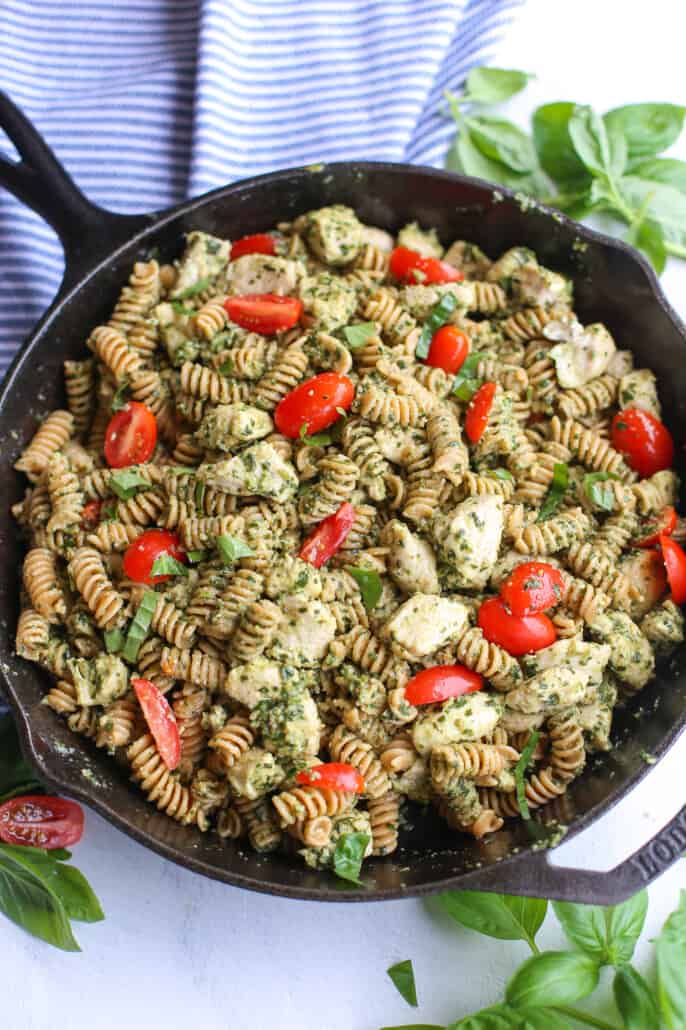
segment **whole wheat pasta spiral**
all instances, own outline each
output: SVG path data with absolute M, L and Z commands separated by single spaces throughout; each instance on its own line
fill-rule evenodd
M 248 719 L 240 715 L 234 715 L 226 722 L 223 728 L 210 738 L 208 746 L 214 750 L 220 758 L 224 769 L 231 768 L 254 743 L 255 736 Z
M 242 536 L 245 524 L 243 518 L 239 515 L 227 514 L 215 516 L 182 519 L 179 527 L 183 546 L 190 550 L 201 549 L 221 535 Z
M 456 653 L 458 661 L 489 679 L 497 690 L 509 690 L 521 677 L 521 670 L 516 660 L 503 649 L 496 644 L 486 641 L 481 630 L 477 627 L 472 627 L 465 632 L 456 645 Z
M 164 646 L 160 658 L 160 668 L 165 675 L 177 679 L 181 679 L 212 691 L 219 689 L 223 684 L 227 670 L 226 666 L 220 659 L 212 657 L 197 649 L 190 650 L 186 649 L 182 650 L 176 647 Z
M 483 281 L 473 281 L 471 285 L 473 292 L 473 302 L 470 306 L 470 310 L 474 310 L 484 314 L 492 314 L 506 311 L 510 305 L 507 295 L 501 286 L 496 283 Z
M 387 647 L 368 630 L 360 626 L 354 628 L 344 636 L 338 638 L 331 644 L 329 652 L 329 663 L 338 664 L 348 658 L 367 672 L 388 684 L 403 685 L 409 677 L 407 664 L 394 656 Z
M 362 315 L 366 320 L 375 322 L 380 326 L 383 333 L 392 345 L 403 345 L 409 334 L 417 329 L 417 323 L 410 313 L 400 305 L 388 289 L 382 288 L 374 292 L 367 302 Z
M 141 534 L 139 526 L 116 521 L 102 522 L 92 533 L 87 534 L 86 541 L 89 546 L 105 554 L 125 551 L 129 545 Z
M 208 341 L 225 328 L 228 320 L 228 316 L 225 306 L 225 302 L 228 298 L 224 295 L 218 295 L 206 301 L 192 317 L 192 323 L 195 333 Z
M 571 709 L 551 717 L 548 721 L 547 726 L 550 744 L 550 760 L 552 774 L 561 782 L 568 782 L 576 778 L 583 770 L 586 758 L 585 746 L 583 732 L 578 721 L 578 714 Z
M 140 324 L 144 317 L 158 301 L 160 296 L 160 270 L 157 261 L 152 260 L 148 262 L 139 262 L 135 264 L 127 285 L 122 290 L 108 325 L 126 336 Z
M 250 334 L 243 343 L 229 352 L 225 352 L 224 361 L 230 361 L 233 376 L 238 379 L 259 380 L 274 364 L 279 353 L 279 347 L 276 342 L 254 334 Z
M 32 548 L 25 557 L 23 568 L 23 582 L 34 609 L 49 622 L 57 623 L 65 617 L 67 610 L 67 601 L 58 577 L 56 557 L 48 548 Z
M 242 616 L 231 642 L 230 653 L 231 659 L 238 664 L 246 663 L 262 654 L 274 639 L 278 625 L 281 620 L 281 609 L 267 598 L 252 603 Z
M 641 598 L 640 590 L 619 570 L 615 568 L 614 560 L 597 549 L 593 539 L 585 543 L 577 543 L 570 547 L 566 556 L 566 563 L 575 574 L 600 590 L 609 597 L 614 606 L 629 609 L 632 601 Z
M 534 338 L 527 347 L 524 358 L 524 367 L 527 372 L 533 398 L 540 409 L 544 409 L 551 404 L 553 399 L 559 390 L 554 363 L 549 356 L 549 342 Z
M 227 378 L 207 367 L 187 360 L 182 366 L 180 373 L 180 384 L 182 392 L 193 398 L 203 401 L 209 401 L 214 404 L 228 404 L 237 399 L 232 388 L 234 384 Z
M 389 425 L 414 426 L 423 419 L 423 414 L 417 401 L 411 397 L 404 397 L 391 391 L 382 389 L 374 385 L 370 385 L 363 393 L 357 395 L 356 408 L 361 417 L 373 422 Z
M 286 828 L 296 823 L 322 816 L 332 817 L 342 814 L 352 806 L 355 796 L 346 792 L 310 786 L 305 786 L 282 792 L 273 796 L 272 803 L 281 827 Z
M 455 788 L 455 780 L 464 778 L 478 780 L 496 777 L 505 769 L 510 768 L 519 758 L 518 752 L 512 747 L 478 743 L 464 743 L 434 747 L 431 752 L 430 765 L 432 784 L 441 795 L 450 796 Z
M 392 790 L 377 798 L 370 798 L 367 808 L 369 816 L 372 839 L 372 855 L 389 855 L 397 849 L 398 843 L 400 797 Z
M 449 410 L 429 415 L 426 425 L 427 439 L 433 455 L 432 471 L 447 478 L 454 486 L 459 486 L 469 467 L 469 453 L 463 440 L 458 420 Z
M 552 308 L 530 307 L 514 313 L 500 323 L 502 334 L 509 340 L 520 342 L 526 342 L 540 338 L 546 324 L 555 316 Z
M 283 350 L 273 366 L 259 380 L 256 385 L 252 397 L 252 403 L 259 408 L 271 412 L 276 406 L 300 381 L 304 376 L 308 366 L 308 358 L 298 341 Z
M 399 774 L 408 770 L 414 763 L 418 756 L 411 737 L 409 733 L 403 732 L 393 738 L 380 752 L 380 761 L 387 774 Z
M 127 746 L 136 736 L 142 721 L 141 710 L 134 696 L 127 696 L 111 702 L 99 718 L 98 723 L 98 733 L 95 744 L 99 747 L 104 747 L 111 751 L 117 748 Z
M 619 384 L 619 380 L 613 376 L 606 374 L 589 381 L 585 386 L 560 391 L 555 400 L 555 406 L 558 413 L 565 419 L 575 419 L 581 417 L 593 415 L 600 410 L 609 407 L 616 400 Z
M 32 483 L 36 483 L 47 467 L 51 457 L 64 445 L 74 431 L 74 416 L 68 411 L 58 410 L 50 413 L 35 434 L 27 448 L 22 453 L 13 466 L 18 471 L 24 472 Z
M 633 485 L 633 492 L 635 497 L 638 512 L 642 515 L 651 514 L 660 511 L 664 506 L 675 503 L 678 490 L 678 480 L 673 470 L 669 469 L 656 473 L 651 477 Z
M 166 674 L 162 669 L 161 664 L 165 643 L 160 637 L 150 636 L 141 644 L 138 654 L 138 667 L 142 676 L 155 684 L 162 693 L 166 693 L 173 688 L 176 682 L 175 678 Z
M 167 768 L 161 758 L 151 735 L 146 734 L 133 742 L 127 750 L 127 755 L 132 771 L 132 777 L 140 786 L 150 801 L 172 818 L 185 825 L 194 822 L 196 815 L 196 811 L 190 790 L 182 784 Z
M 329 751 L 334 761 L 341 762 L 351 765 L 358 770 L 365 780 L 365 794 L 371 798 L 379 798 L 388 792 L 391 788 L 391 782 L 381 763 L 374 753 L 370 745 L 347 730 L 343 725 L 338 725 L 329 743 Z
M 32 661 L 38 661 L 47 649 L 49 641 L 50 622 L 48 618 L 33 608 L 26 608 L 21 613 L 18 620 L 15 638 L 15 650 L 20 656 Z
M 111 629 L 122 624 L 124 601 L 114 588 L 105 571 L 101 555 L 94 548 L 82 547 L 75 551 L 69 564 L 69 572 L 77 589 L 93 614 L 96 622 L 101 629 Z
M 65 388 L 67 399 L 68 408 L 74 419 L 73 426 L 74 432 L 81 437 L 86 431 L 90 423 L 95 400 L 95 385 L 94 362 L 91 358 L 80 361 L 64 361 Z
M 182 612 L 172 603 L 160 597 L 157 603 L 151 622 L 152 628 L 158 635 L 176 647 L 181 649 L 190 648 L 194 643 L 197 630 L 194 624 L 186 620 Z
M 202 721 L 203 713 L 208 704 L 208 692 L 203 688 L 195 685 L 187 684 L 175 696 L 172 702 L 172 706 L 179 732 L 181 751 L 179 771 L 187 781 L 201 761 L 205 752 L 207 737 Z
M 607 472 L 617 475 L 623 482 L 631 482 L 636 478 L 634 473 L 626 464 L 621 454 L 613 448 L 604 440 L 572 419 L 562 421 L 555 415 L 551 420 L 549 426 L 549 438 L 569 448 L 582 464 L 593 470 Z
M 49 690 L 41 702 L 49 707 L 58 714 L 65 715 L 70 715 L 74 713 L 78 710 L 78 704 L 76 694 L 76 690 L 72 682 L 64 680 L 58 680 L 54 686 Z
M 52 509 L 52 513 L 47 524 L 47 530 L 51 533 L 59 531 L 73 531 L 80 523 L 85 498 L 81 490 L 78 477 L 72 470 L 64 454 L 56 453 L 50 460 L 47 471 L 47 485 Z
M 235 630 L 241 616 L 261 595 L 265 577 L 257 571 L 250 569 L 238 569 L 217 596 L 207 613 L 202 618 L 198 615 L 202 632 L 211 639 L 228 640 Z M 194 613 L 189 606 L 188 615 L 192 618 Z
M 282 834 L 277 825 L 273 808 L 266 799 L 259 799 L 255 801 L 239 798 L 233 803 L 237 813 L 246 826 L 250 843 L 254 850 L 261 853 L 271 852 L 278 848 L 282 839 Z
M 349 499 L 356 485 L 360 472 L 359 468 L 351 459 L 340 453 L 327 454 L 317 462 L 318 481 L 307 492 L 301 495 L 298 510 L 299 515 L 304 525 L 309 525 L 319 522 L 336 511 L 342 503 Z
M 106 326 L 100 326 L 92 331 L 88 344 L 99 359 L 108 369 L 118 384 L 130 376 L 141 368 L 142 360 L 140 354 L 128 346 L 126 339 L 117 329 Z
M 522 553 L 537 555 L 553 554 L 557 551 L 568 548 L 581 539 L 588 533 L 590 526 L 588 518 L 580 508 L 575 508 L 552 517 L 544 522 L 526 526 L 519 537 L 515 541 L 515 548 Z
M 343 448 L 347 456 L 359 467 L 361 483 L 373 500 L 383 501 L 386 495 L 385 476 L 390 473 L 390 465 L 382 455 L 371 429 L 365 423 L 363 419 L 351 418 L 346 421 L 342 434 L 342 440 Z

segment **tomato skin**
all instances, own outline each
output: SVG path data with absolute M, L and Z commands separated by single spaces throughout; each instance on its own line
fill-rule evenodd
M 564 579 L 561 571 L 546 562 L 530 561 L 517 566 L 501 585 L 500 596 L 512 614 L 520 617 L 541 612 L 559 603 L 564 585 Z
M 181 754 L 180 734 L 174 713 L 167 699 L 151 681 L 139 678 L 132 678 L 131 683 L 161 758 L 168 769 L 173 770 L 179 765 Z
M 400 246 L 395 248 L 391 254 L 389 264 L 390 271 L 393 276 L 401 281 L 411 284 L 420 284 L 429 285 L 460 281 L 464 279 L 464 274 L 453 266 L 434 257 L 424 257 L 418 252 L 409 248 Z
M 491 598 L 481 604 L 478 614 L 478 624 L 487 640 L 500 646 L 510 654 L 515 657 L 547 647 L 554 643 L 557 638 L 555 627 L 551 620 L 542 612 L 522 617 L 510 613 L 501 598 Z
M 233 261 L 243 256 L 257 253 L 269 255 L 276 255 L 276 244 L 273 236 L 266 234 L 251 234 L 240 238 L 231 245 L 230 260 Z
M 307 435 L 319 432 L 334 423 L 340 416 L 339 408 L 347 411 L 352 403 L 355 392 L 354 384 L 347 376 L 334 372 L 323 372 L 300 384 L 280 401 L 274 412 L 274 423 L 282 434 L 292 439 L 298 439 L 304 425 Z
M 295 777 L 298 784 L 359 794 L 365 793 L 365 782 L 363 777 L 357 769 L 346 763 L 329 762 L 317 765 L 305 770 L 300 771 Z
M 243 328 L 265 335 L 269 335 L 292 328 L 300 320 L 303 310 L 303 303 L 297 298 L 280 296 L 272 294 L 247 294 L 230 298 L 225 301 L 224 306 L 231 320 Z
M 0 840 L 8 844 L 32 846 L 50 850 L 72 846 L 80 841 L 83 834 L 84 824 L 84 814 L 80 805 L 73 801 L 55 796 L 29 795 L 10 799 L 0 806 Z
M 629 466 L 643 478 L 651 476 L 657 472 L 670 468 L 673 462 L 674 446 L 670 432 L 663 423 L 646 410 L 635 408 L 628 408 L 617 413 L 613 419 L 611 433 L 613 446 L 624 456 Z
M 461 367 L 469 353 L 470 342 L 466 334 L 455 326 L 447 325 L 441 328 L 433 335 L 428 354 L 424 360 L 425 364 L 442 369 L 451 374 L 456 373 Z
M 632 546 L 640 548 L 649 548 L 654 546 L 659 543 L 660 536 L 671 536 L 677 524 L 677 513 L 673 506 L 667 505 L 657 515 L 652 524 L 655 526 L 654 531 L 650 531 L 645 535 L 639 539 L 632 541 Z
M 146 405 L 139 402 L 129 401 L 124 408 L 113 415 L 105 431 L 104 454 L 110 468 L 120 468 L 148 461 L 154 452 L 157 440 L 157 425 L 155 415 Z
M 659 540 L 668 580 L 674 602 L 679 605 L 686 603 L 686 554 L 679 544 L 666 535 L 661 534 Z
M 103 500 L 92 500 L 85 505 L 82 511 L 81 522 L 81 528 L 85 530 L 92 530 L 99 525 Z
M 487 426 L 490 413 L 498 384 L 491 382 L 486 382 L 477 390 L 469 404 L 465 419 L 465 431 L 468 438 L 472 443 L 477 443 L 480 439 Z
M 166 554 L 182 563 L 186 563 L 186 553 L 182 548 L 177 534 L 168 530 L 152 529 L 143 532 L 129 545 L 124 555 L 123 566 L 126 576 L 133 581 L 149 585 L 154 585 L 168 581 L 172 577 L 168 575 L 160 575 L 152 576 L 151 571 L 155 561 L 159 557 Z
M 339 548 L 348 535 L 355 520 L 355 508 L 348 502 L 344 502 L 335 513 L 323 520 L 310 534 L 303 543 L 299 552 L 299 558 L 319 569 Z
M 477 691 L 483 688 L 484 680 L 482 676 L 462 665 L 443 665 L 423 669 L 409 681 L 405 688 L 405 698 L 409 704 L 416 706 L 440 702 L 450 698 Z

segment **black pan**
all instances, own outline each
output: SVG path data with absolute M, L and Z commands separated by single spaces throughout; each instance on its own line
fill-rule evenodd
M 544 263 L 574 278 L 577 310 L 582 321 L 605 321 L 619 342 L 657 372 L 666 417 L 681 448 L 686 437 L 686 330 L 663 296 L 651 268 L 633 249 L 483 182 L 427 168 L 381 163 L 341 163 L 276 172 L 220 189 L 166 211 L 141 216 L 115 215 L 91 204 L 74 184 L 30 123 L 6 96 L 0 95 L 0 122 L 23 159 L 18 165 L 0 158 L 0 181 L 56 229 L 65 249 L 66 271 L 58 295 L 12 364 L 0 392 L 0 559 L 7 572 L 0 583 L 0 670 L 27 756 L 48 785 L 86 802 L 131 837 L 181 865 L 230 884 L 289 897 L 322 900 L 376 900 L 415 896 L 452 888 L 493 890 L 596 903 L 616 903 L 651 881 L 686 850 L 686 807 L 652 840 L 610 873 L 597 873 L 550 866 L 546 851 L 536 848 L 522 823 L 511 823 L 484 843 L 453 835 L 430 813 L 415 812 L 401 849 L 391 857 L 365 864 L 362 889 L 343 890 L 330 878 L 306 870 L 299 861 L 276 855 L 263 856 L 176 824 L 150 807 L 111 758 L 71 734 L 63 721 L 39 703 L 47 683 L 40 670 L 13 655 L 21 547 L 8 509 L 24 488 L 11 465 L 45 413 L 63 404 L 62 361 L 82 356 L 88 330 L 108 317 L 133 263 L 157 246 L 164 260 L 179 255 L 185 231 L 200 229 L 232 238 L 265 229 L 310 209 L 339 201 L 355 208 L 363 221 L 394 230 L 410 220 L 437 227 L 444 242 L 460 237 L 476 241 L 492 256 L 518 243 L 533 248 Z M 680 654 L 617 720 L 614 751 L 595 758 L 553 812 L 575 834 L 599 818 L 631 790 L 648 770 L 640 752 L 662 757 L 686 724 L 686 673 Z

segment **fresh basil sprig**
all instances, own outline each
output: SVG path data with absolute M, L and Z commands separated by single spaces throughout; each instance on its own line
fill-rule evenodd
M 387 969 L 387 973 L 393 983 L 398 991 L 404 999 L 410 1006 L 417 1007 L 418 1003 L 414 973 L 412 961 L 408 959 L 397 963 L 391 966 Z
M 569 476 L 569 469 L 567 463 L 555 463 L 553 469 L 553 479 L 539 511 L 536 522 L 541 522 L 551 517 L 558 509 L 564 497 L 568 486 Z
M 446 324 L 457 304 L 457 299 L 453 293 L 445 293 L 433 307 L 424 325 L 415 350 L 415 356 L 419 359 L 425 359 L 428 355 L 433 335 L 436 331 Z
M 341 879 L 363 886 L 359 878 L 362 864 L 366 850 L 370 840 L 368 834 L 358 833 L 346 833 L 341 835 L 336 845 L 333 858 L 333 869 L 336 875 Z
M 374 571 L 358 567 L 347 566 L 346 570 L 355 580 L 358 584 L 365 609 L 368 611 L 372 610 L 378 603 L 381 597 L 383 588 L 381 579 L 378 573 Z

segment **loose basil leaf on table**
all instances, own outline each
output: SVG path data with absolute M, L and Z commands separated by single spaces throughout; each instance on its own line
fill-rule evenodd
M 545 899 L 529 898 L 474 891 L 451 891 L 438 896 L 437 901 L 440 906 L 450 917 L 463 926 L 489 936 L 504 940 L 521 940 L 531 943 L 534 939 L 545 918 L 548 903 Z
M 553 908 L 569 940 L 576 946 L 602 964 L 611 964 L 619 967 L 630 961 L 644 925 L 648 904 L 647 891 L 640 891 L 628 900 L 614 906 L 597 906 L 553 901 Z
M 577 105 L 569 121 L 568 130 L 574 148 L 581 161 L 592 174 L 613 180 L 621 175 L 626 165 L 627 155 L 627 145 L 623 135 L 617 130 L 607 128 L 603 120 L 589 105 Z
M 512 1030 L 523 1027 L 521 1015 L 505 1003 L 487 1008 L 463 1018 L 445 1028 L 445 1030 Z
M 550 951 L 535 955 L 524 962 L 511 978 L 506 989 L 506 1001 L 516 1008 L 568 1005 L 589 995 L 597 987 L 599 976 L 599 965 L 591 957 L 583 953 Z
M 566 193 L 579 193 L 589 187 L 591 178 L 586 167 L 576 152 L 569 131 L 569 122 L 577 105 L 572 102 L 557 102 L 539 106 L 532 116 L 533 138 L 540 164 L 544 171 L 554 179 Z
M 668 252 L 684 257 L 686 256 L 686 195 L 674 186 L 651 180 L 640 178 L 635 175 L 625 175 L 619 180 L 618 187 L 626 203 L 635 211 L 640 210 L 644 219 L 659 226 L 667 246 Z
M 608 131 L 620 133 L 626 140 L 629 158 L 638 158 L 656 155 L 669 147 L 678 139 L 683 127 L 686 107 L 663 103 L 639 103 L 612 109 L 604 115 L 604 121 Z
M 523 90 L 529 80 L 535 76 L 523 71 L 482 67 L 477 67 L 470 71 L 466 80 L 466 92 L 470 101 L 489 104 L 499 103 L 508 99 Z
M 513 172 L 520 174 L 532 173 L 538 170 L 538 159 L 531 137 L 517 126 L 505 119 L 484 115 L 467 118 L 465 123 L 470 133 L 472 141 L 486 157 L 501 162 Z
M 686 162 L 671 158 L 648 158 L 630 162 L 627 171 L 641 179 L 657 182 L 674 187 L 682 192 L 686 193 Z
M 658 985 L 658 998 L 661 1015 L 669 1030 L 682 1030 L 686 1025 L 686 978 L 683 973 L 686 968 L 686 890 L 681 890 L 679 905 L 667 920 L 656 942 Z
M 397 963 L 387 969 L 387 974 L 400 994 L 408 1004 L 414 1007 L 418 1006 L 416 987 L 413 968 L 412 961 L 408 959 Z
M 661 275 L 665 267 L 667 256 L 667 252 L 663 233 L 659 224 L 648 219 L 642 219 L 630 227 L 626 237 L 627 242 L 643 252 L 649 259 L 658 275 Z
M 613 982 L 613 991 L 616 1004 L 622 1018 L 625 1030 L 660 1030 L 660 1017 L 655 998 L 649 986 L 639 972 L 633 966 L 625 965 L 616 972 Z

